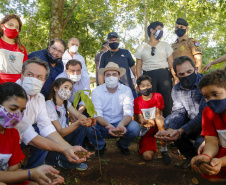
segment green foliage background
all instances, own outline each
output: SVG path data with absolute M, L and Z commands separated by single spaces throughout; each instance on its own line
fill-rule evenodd
M 70 37 L 76 37 L 80 39 L 81 45 L 78 52 L 86 59 L 88 70 L 93 72 L 95 70 L 94 59 L 95 54 L 101 49 L 101 43 L 105 41 L 107 36 L 108 32 L 115 30 L 120 34 L 122 44 L 134 54 L 137 46 L 144 41 L 144 8 L 146 8 L 146 15 L 148 24 L 153 21 L 157 20 L 163 22 L 172 35 L 174 32 L 175 20 L 179 17 L 186 18 L 189 24 L 189 36 L 198 39 L 201 43 L 203 54 L 203 65 L 225 54 L 226 41 L 225 43 L 226 34 L 225 30 L 226 26 L 225 22 L 226 18 L 226 5 L 225 0 L 132 0 L 80 0 L 72 15 L 69 20 L 63 33 L 63 38 L 66 42 Z M 2 14 L 15 13 L 21 16 L 24 23 L 22 30 L 20 34 L 22 41 L 26 48 L 28 53 L 38 50 L 46 48 L 48 43 L 49 31 L 49 24 L 51 13 L 51 4 L 53 0 L 0 0 L 0 11 Z M 73 0 L 64 0 L 64 16 L 66 17 L 68 12 L 75 1 Z M 130 31 L 138 27 L 142 28 L 142 32 L 136 37 L 130 35 Z M 210 69 L 220 68 L 225 64 L 219 64 Z M 216 43 L 212 47 L 211 43 Z

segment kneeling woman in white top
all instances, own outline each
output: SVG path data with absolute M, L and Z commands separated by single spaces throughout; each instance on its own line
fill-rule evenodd
M 77 111 L 71 104 L 68 100 L 71 96 L 72 85 L 72 81 L 69 79 L 63 78 L 59 78 L 54 81 L 50 89 L 49 94 L 48 101 L 46 101 L 46 106 L 49 117 L 56 129 L 63 138 L 72 145 L 82 145 L 83 141 L 85 137 L 88 133 L 90 129 L 86 126 L 87 124 L 86 117 Z M 63 168 L 70 169 L 85 170 L 87 169 L 87 165 L 83 163 L 77 164 L 79 163 L 70 163 L 65 157 L 65 156 L 60 153 L 54 152 L 49 152 L 46 158 L 46 163 L 56 166 L 59 166 Z M 69 118 L 68 111 L 71 115 L 75 116 L 78 120 L 70 125 L 67 123 Z

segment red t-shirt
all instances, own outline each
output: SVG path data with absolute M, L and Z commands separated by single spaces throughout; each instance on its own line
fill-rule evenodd
M 21 162 L 24 158 L 24 156 L 21 150 L 19 142 L 20 139 L 18 131 L 14 128 L 9 128 L 11 129 L 5 129 L 5 133 L 3 134 L 0 133 L 0 170 L 6 170 L 6 168 L 17 164 Z
M 20 50 L 17 44 L 10 44 L 4 41 L 0 38 L 0 84 L 6 82 L 16 82 L 20 77 L 20 75 L 22 71 L 22 66 L 24 62 L 28 59 L 26 50 L 24 46 L 23 47 L 24 52 Z
M 164 106 L 164 100 L 161 94 L 157 93 L 153 93 L 153 95 L 151 99 L 147 101 L 143 100 L 142 96 L 137 97 L 134 101 L 134 114 L 138 114 L 138 113 L 142 114 L 141 108 L 142 109 L 146 109 L 155 107 L 161 110 L 163 110 Z
M 223 147 L 226 149 L 226 114 L 222 113 L 218 114 L 214 113 L 210 108 L 211 107 L 207 107 L 203 110 L 202 117 L 202 131 L 201 135 L 204 136 L 214 136 L 218 137 L 221 145 Z

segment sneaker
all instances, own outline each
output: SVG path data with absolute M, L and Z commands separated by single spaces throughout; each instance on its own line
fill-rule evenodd
M 103 148 L 99 150 L 99 156 L 102 157 L 103 156 L 106 149 L 106 142 Z M 98 150 L 96 150 L 94 156 L 97 157 L 98 157 Z
M 88 168 L 87 164 L 83 163 L 79 163 L 81 164 L 77 167 L 75 169 L 79 171 L 83 171 L 87 169 Z
M 123 155 L 130 155 L 130 152 L 128 148 L 124 148 L 119 144 L 119 140 L 118 142 L 117 140 L 116 145 L 120 151 Z
M 185 160 L 186 161 L 176 166 L 182 169 L 186 169 L 191 167 L 191 164 L 190 163 L 192 158 L 188 158 Z
M 94 151 L 95 149 L 95 147 L 93 146 L 87 136 L 86 138 L 85 136 L 82 147 L 89 151 Z
M 162 156 L 163 162 L 167 165 L 171 163 L 172 162 L 172 158 L 169 154 L 168 151 L 163 151 L 161 152 Z

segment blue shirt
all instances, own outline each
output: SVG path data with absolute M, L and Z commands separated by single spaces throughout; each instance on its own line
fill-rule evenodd
M 198 87 L 198 84 L 201 79 L 203 75 L 198 73 L 196 81 L 192 88 L 189 90 L 186 89 L 179 83 L 174 86 L 172 90 L 172 94 L 173 104 L 172 113 L 168 116 L 166 118 L 164 124 L 166 129 L 170 128 L 174 129 L 178 129 L 181 128 L 188 134 L 195 132 L 199 132 L 201 131 L 202 119 L 202 113 L 203 109 L 207 106 L 206 103 L 205 99 L 201 91 Z
M 33 52 L 28 55 L 28 59 L 35 57 L 37 57 L 42 60 L 48 63 L 49 64 L 50 72 L 49 76 L 46 81 L 41 91 L 41 92 L 45 97 L 46 100 L 47 98 L 51 84 L 55 81 L 55 79 L 59 74 L 63 72 L 64 68 L 63 62 L 61 61 L 59 62 L 53 67 L 50 63 L 47 57 L 47 50 L 45 49 L 46 50 L 41 50 Z

